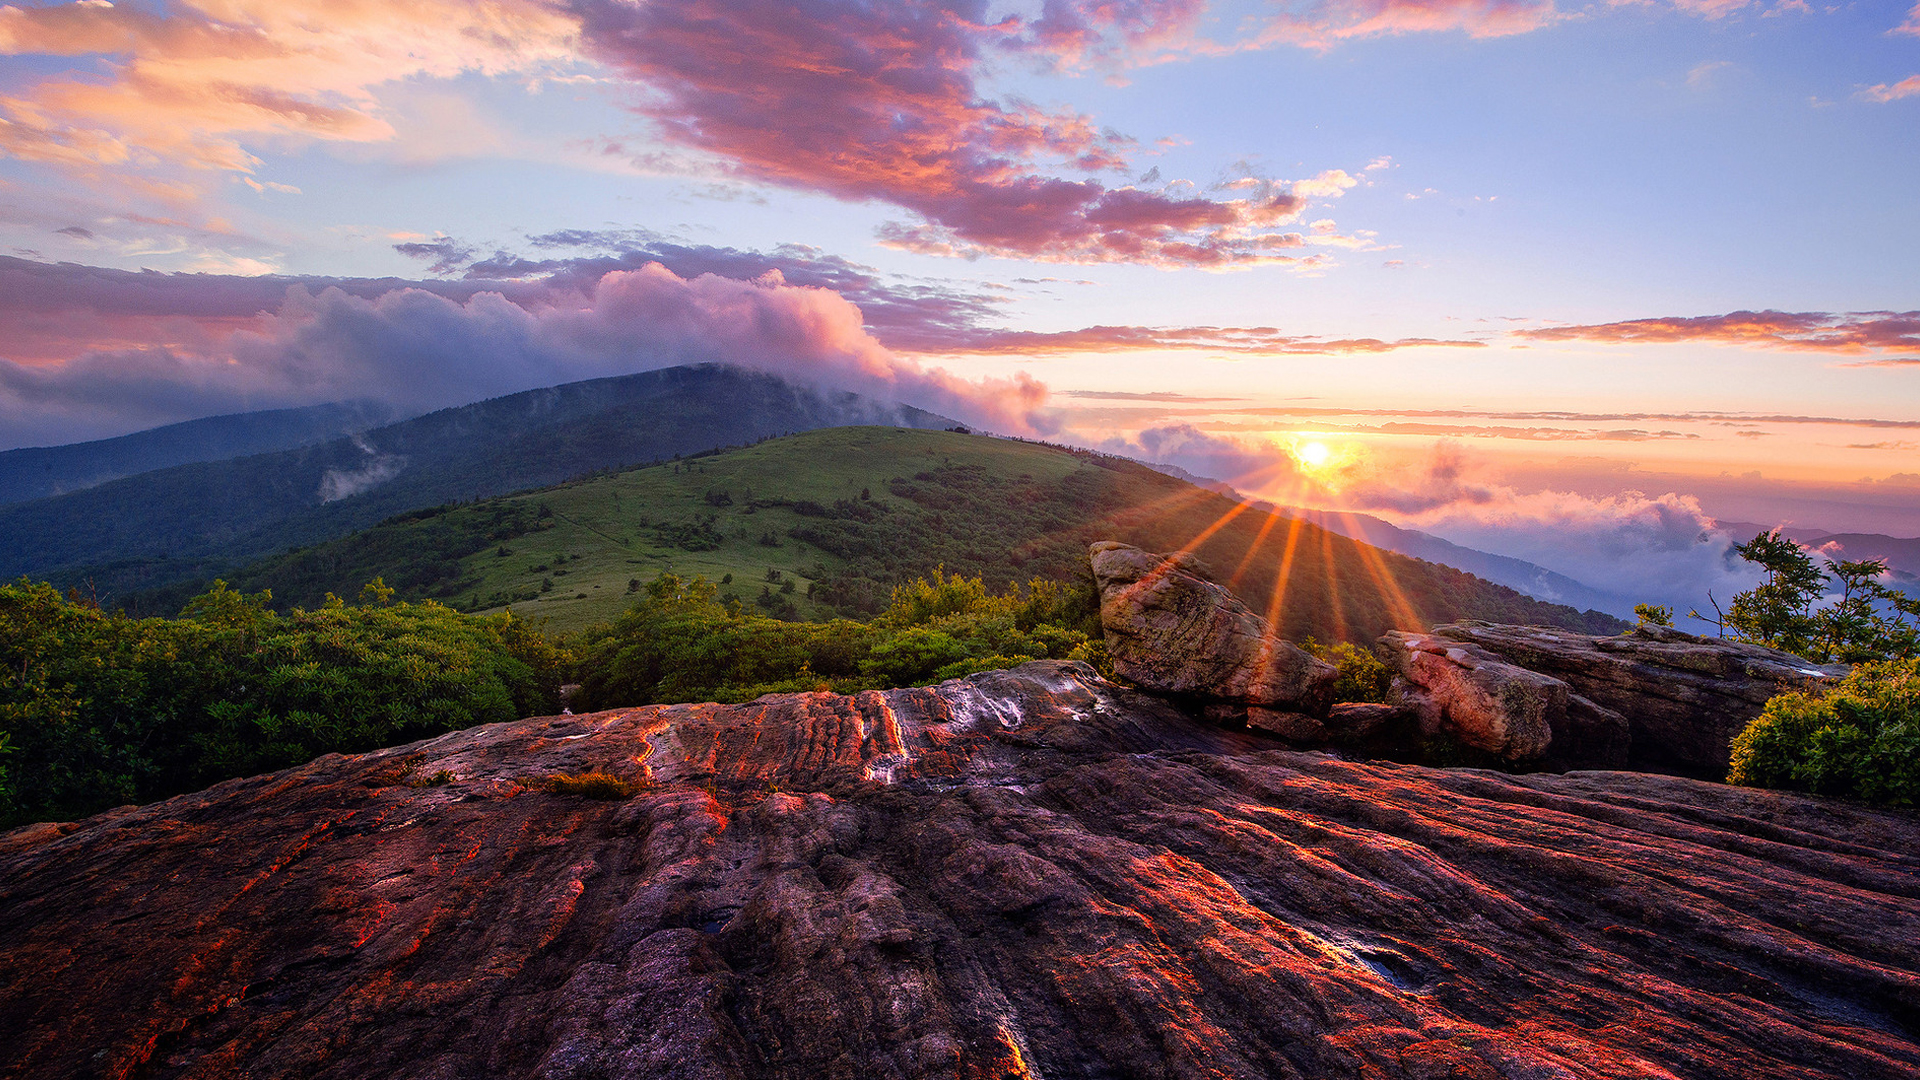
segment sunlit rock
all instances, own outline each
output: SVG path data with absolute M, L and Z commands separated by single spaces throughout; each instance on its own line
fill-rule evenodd
M 1115 672 L 1139 686 L 1160 693 L 1188 695 L 1323 719 L 1331 705 L 1337 669 L 1276 636 L 1266 621 L 1225 589 L 1205 579 L 1190 555 L 1164 556 L 1108 540 L 1091 545 L 1090 562 L 1101 597 L 1101 622 Z
M 489 725 L 367 755 L 336 756 L 142 807 L 0 836 L 0 1077 L 699 1077 L 820 1077 L 1615 1078 L 1907 1080 L 1920 1072 L 1920 827 L 1914 814 L 1664 776 L 1604 773 L 1514 775 L 1344 761 L 1189 717 L 1162 700 L 1103 682 L 1085 665 L 1047 662 L 912 690 L 774 695 L 746 704 L 653 706 Z M 592 772 L 626 782 L 606 800 L 559 793 L 541 778 Z
M 1754 645 L 1704 638 L 1668 628 L 1638 628 L 1618 636 L 1599 637 L 1554 629 L 1468 621 L 1434 628 L 1432 637 L 1484 650 L 1498 659 L 1557 679 L 1601 709 L 1620 715 L 1630 727 L 1629 760 L 1637 766 L 1677 769 L 1715 778 L 1725 775 L 1731 739 L 1757 717 L 1769 698 L 1788 689 L 1799 689 L 1845 675 L 1845 665 L 1819 665 L 1787 653 Z

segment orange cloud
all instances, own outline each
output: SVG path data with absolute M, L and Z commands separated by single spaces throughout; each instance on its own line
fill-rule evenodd
M 64 76 L 46 79 L 0 99 L 0 153 L 74 170 L 170 171 L 176 168 L 249 173 L 259 162 L 245 145 L 262 139 L 376 142 L 393 136 L 373 90 L 382 83 L 413 76 L 448 77 L 471 71 L 495 74 L 564 61 L 570 56 L 573 22 L 536 0 L 419 0 L 405 4 L 350 0 L 181 0 L 161 12 L 132 4 L 78 3 L 39 7 L 0 6 L 0 55 L 97 56 L 106 60 L 108 78 Z
M 1516 330 L 1517 337 L 1541 341 L 1589 341 L 1605 343 L 1668 343 L 1689 342 L 1856 355 L 1920 348 L 1920 312 L 1792 313 L 1769 310 L 1757 312 L 1741 311 L 1715 316 L 1649 318 L 1602 324 Z

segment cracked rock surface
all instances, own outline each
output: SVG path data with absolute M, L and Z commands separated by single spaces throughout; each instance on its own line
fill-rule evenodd
M 1086 666 L 1050 661 L 909 691 L 774 696 L 741 706 L 657 706 L 486 726 L 357 757 L 335 756 L 151 805 L 0 836 L 0 1075 L 11 1077 L 689 1077 L 1907 1078 L 1920 1073 L 1920 818 L 1812 798 L 1625 772 L 1519 776 L 1344 761 L 1195 721 L 1160 701 L 1103 683 Z M 598 770 L 641 786 L 628 798 L 599 801 L 541 791 L 538 777 Z

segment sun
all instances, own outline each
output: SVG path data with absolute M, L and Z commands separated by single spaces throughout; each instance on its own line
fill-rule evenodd
M 1300 445 L 1295 452 L 1300 463 L 1310 469 L 1316 469 L 1325 465 L 1331 457 L 1331 452 L 1325 444 L 1317 441 L 1311 441 Z

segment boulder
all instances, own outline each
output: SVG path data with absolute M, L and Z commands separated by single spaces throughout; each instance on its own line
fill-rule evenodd
M 1669 628 L 1637 628 L 1619 636 L 1601 637 L 1556 629 L 1464 621 L 1434 628 L 1432 637 L 1480 649 L 1501 660 L 1558 679 L 1599 708 L 1624 717 L 1631 731 L 1627 761 L 1634 767 L 1678 771 L 1719 779 L 1729 765 L 1731 739 L 1759 715 L 1766 701 L 1776 694 L 1844 676 L 1845 665 L 1819 665 L 1791 654 L 1754 645 L 1704 638 Z
M 1115 671 L 1142 688 L 1161 693 L 1194 696 L 1323 718 L 1329 713 L 1337 669 L 1276 636 L 1269 624 L 1224 588 L 1205 579 L 1196 560 L 1186 554 L 1160 555 L 1108 540 L 1090 546 L 1090 563 L 1101 598 L 1101 623 Z
M 1514 763 L 1557 768 L 1619 768 L 1627 762 L 1628 724 L 1624 717 L 1574 692 L 1565 681 L 1514 664 L 1479 646 L 1433 635 L 1395 631 L 1381 639 L 1397 673 L 1397 688 L 1404 707 L 1419 716 L 1421 729 L 1429 735 L 1444 732 L 1470 746 Z
M 1468 745 L 1512 762 L 1534 761 L 1544 757 L 1552 741 L 1551 717 L 1566 714 L 1568 688 L 1564 682 L 1503 662 L 1486 651 L 1427 635 L 1395 631 L 1383 637 L 1400 677 L 1426 699 L 1415 704 L 1423 719 L 1423 728 L 1444 730 Z

